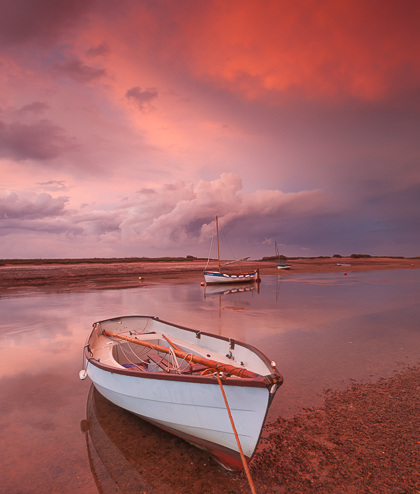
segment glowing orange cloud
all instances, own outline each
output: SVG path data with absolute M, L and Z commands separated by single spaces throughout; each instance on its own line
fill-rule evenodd
M 193 76 L 243 93 L 251 99 L 271 92 L 298 92 L 314 98 L 346 95 L 350 95 L 366 99 L 376 99 L 412 87 L 418 83 L 420 74 L 418 23 L 420 3 L 416 1 L 407 1 L 397 5 L 392 2 L 374 0 L 368 1 L 343 1 L 329 0 L 321 1 L 303 0 L 296 2 L 241 0 L 211 2 L 187 3 L 160 2 L 160 8 L 146 11 L 144 5 L 135 7 L 119 26 L 119 36 L 130 38 L 134 50 L 139 54 L 149 51 L 158 63 L 187 67 Z

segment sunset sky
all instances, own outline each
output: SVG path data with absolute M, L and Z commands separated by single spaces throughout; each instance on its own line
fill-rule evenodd
M 420 8 L 419 0 L 228 0 L 0 0 L 0 258 L 39 258 L 208 256 L 216 214 L 223 229 L 221 249 L 224 258 L 251 256 L 255 259 L 275 254 L 274 241 L 285 256 L 349 255 L 355 253 L 411 257 L 420 255 Z

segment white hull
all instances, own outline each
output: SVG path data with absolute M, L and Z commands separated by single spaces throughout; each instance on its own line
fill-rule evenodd
M 197 442 L 214 443 L 228 450 L 239 452 L 236 441 L 220 389 L 218 385 L 179 382 L 166 386 L 164 382 L 158 382 L 147 379 L 140 380 L 135 377 L 130 377 L 113 374 L 111 380 L 107 372 L 90 366 L 89 375 L 99 392 L 113 403 L 133 413 L 166 429 L 178 432 L 183 437 L 194 438 Z M 260 388 L 233 388 L 226 386 L 225 391 L 245 457 L 251 458 L 258 441 L 268 406 L 269 390 Z
M 88 348 L 85 352 L 87 373 L 99 392 L 113 403 L 205 449 L 227 468 L 240 469 L 241 465 L 238 447 L 217 379 L 212 376 L 167 373 L 149 365 L 150 371 L 140 372 L 124 368 L 114 359 L 121 343 L 101 334 L 103 329 L 122 333 L 134 332 L 142 328 L 142 334 L 137 332 L 139 339 L 150 340 L 159 336 L 158 330 L 167 335 L 173 344 L 179 347 L 204 356 L 211 355 L 212 359 L 236 366 L 245 361 L 247 369 L 258 374 L 259 379 L 245 379 L 234 376 L 223 379 L 227 399 L 244 454 L 249 461 L 256 449 L 269 405 L 282 379 L 264 356 L 251 347 L 223 338 L 170 325 L 153 318 L 135 316 L 96 323 L 88 341 Z M 230 350 L 232 358 L 226 356 Z
M 257 270 L 250 273 L 241 273 L 235 274 L 206 271 L 204 273 L 205 284 L 220 284 L 233 283 L 256 282 L 259 278 Z

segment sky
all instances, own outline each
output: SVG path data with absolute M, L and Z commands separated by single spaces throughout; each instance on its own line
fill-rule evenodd
M 420 254 L 420 4 L 417 0 L 201 0 L 0 0 L 0 243 L 0 258 L 42 258 L 216 256 L 211 248 L 217 214 L 221 228 L 221 255 L 227 259 L 249 256 L 254 259 L 275 255 L 275 241 L 281 254 L 291 257 L 363 254 L 412 257 Z

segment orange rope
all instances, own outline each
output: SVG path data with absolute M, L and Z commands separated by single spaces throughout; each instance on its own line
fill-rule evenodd
M 255 488 L 253 483 L 247 463 L 240 442 L 229 406 L 227 400 L 223 386 L 218 372 L 216 372 L 216 376 L 220 387 L 222 392 L 226 407 L 231 423 L 232 427 L 238 446 L 241 457 L 251 490 L 253 494 L 256 494 Z

